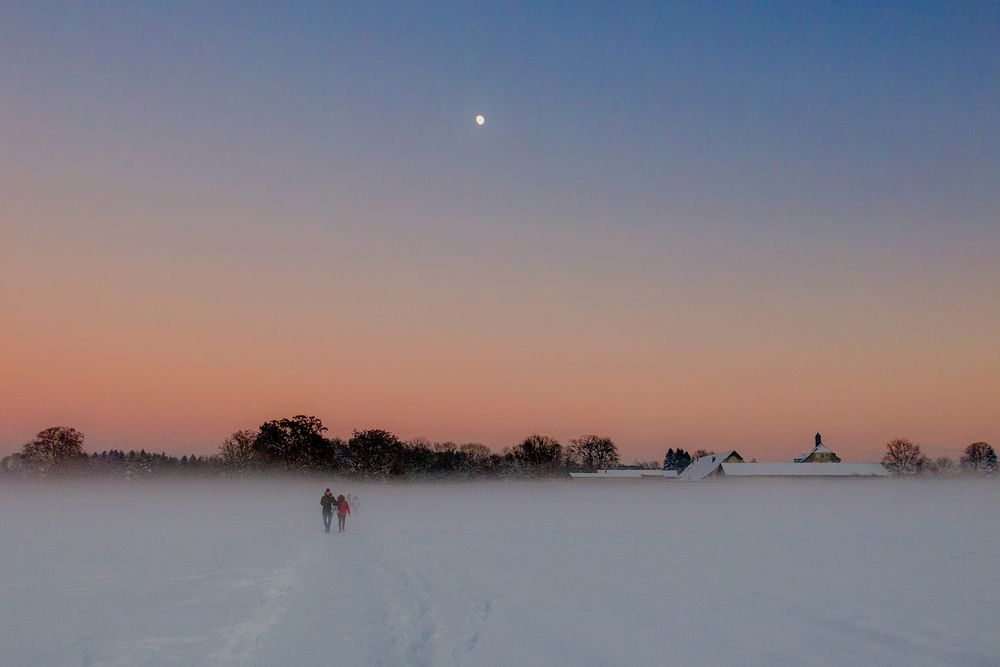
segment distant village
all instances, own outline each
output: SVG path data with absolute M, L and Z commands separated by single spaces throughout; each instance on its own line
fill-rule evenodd
M 583 480 L 644 479 L 662 479 L 684 481 L 701 481 L 727 477 L 740 478 L 815 477 L 842 478 L 873 477 L 888 477 L 890 473 L 882 463 L 844 463 L 839 456 L 823 443 L 821 434 L 817 432 L 813 448 L 808 452 L 795 458 L 793 462 L 766 463 L 746 462 L 739 452 L 732 450 L 716 453 L 709 453 L 694 459 L 682 469 L 641 470 L 625 469 L 604 469 L 593 472 L 570 472 L 571 478 Z

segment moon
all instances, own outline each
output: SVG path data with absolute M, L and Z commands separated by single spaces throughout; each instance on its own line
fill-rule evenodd
M 475 123 L 479 126 L 483 126 L 485 124 L 485 120 L 486 120 L 484 116 L 480 114 L 481 115 L 476 115 L 475 119 Z

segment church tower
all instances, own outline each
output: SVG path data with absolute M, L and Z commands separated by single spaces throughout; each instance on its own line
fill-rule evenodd
M 828 462 L 838 463 L 842 460 L 825 445 L 822 442 L 821 434 L 817 432 L 815 436 L 815 444 L 813 449 L 807 454 L 795 458 L 795 462 L 811 463 Z

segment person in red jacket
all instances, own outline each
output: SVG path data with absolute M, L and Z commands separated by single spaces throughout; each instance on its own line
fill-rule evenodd
M 345 525 L 346 521 L 346 516 L 350 514 L 350 506 L 344 495 L 339 495 L 337 499 L 338 532 L 344 532 L 346 529 Z

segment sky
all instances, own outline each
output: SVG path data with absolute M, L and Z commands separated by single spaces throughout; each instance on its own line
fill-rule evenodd
M 0 3 L 0 454 L 8 454 L 48 425 L 71 425 L 87 434 L 87 449 L 141 448 L 178 453 L 211 453 L 230 432 L 282 416 L 316 414 L 335 436 L 377 426 L 411 437 L 506 446 L 533 432 L 565 439 L 589 432 L 613 437 L 625 459 L 661 459 L 666 447 L 729 449 L 763 460 L 786 460 L 810 448 L 815 431 L 846 460 L 877 460 L 887 439 L 907 436 L 933 455 L 952 455 L 977 439 L 1000 443 L 1000 7 L 997 3 L 459 3 L 61 3 Z

